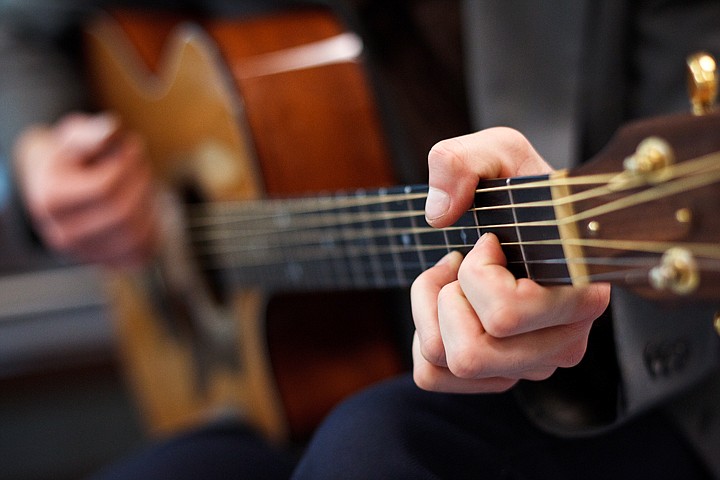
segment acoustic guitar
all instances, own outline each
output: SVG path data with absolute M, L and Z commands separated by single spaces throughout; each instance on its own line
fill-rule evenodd
M 303 439 L 335 403 L 363 386 L 402 371 L 405 366 L 399 347 L 398 294 L 392 291 L 312 293 L 313 282 L 305 282 L 302 295 L 281 280 L 299 268 L 299 263 L 280 264 L 249 253 L 264 282 L 237 284 L 231 273 L 211 266 L 223 246 L 189 247 L 195 241 L 178 230 L 210 235 L 219 212 L 202 212 L 202 205 L 240 205 L 232 202 L 313 192 L 396 184 L 375 103 L 362 65 L 362 43 L 328 11 L 312 9 L 237 20 L 198 20 L 158 13 L 118 12 L 100 18 L 87 29 L 88 72 L 100 107 L 118 112 L 126 126 L 144 134 L 158 181 L 172 194 L 163 216 L 169 223 L 162 257 L 152 271 L 136 277 L 112 276 L 111 281 L 122 360 L 150 430 L 163 433 L 207 420 L 208 415 L 238 412 L 273 439 Z M 261 231 L 259 226 L 238 229 L 253 237 L 252 244 L 268 246 L 297 237 L 293 231 Z M 290 257 L 299 248 L 277 244 L 273 254 Z M 177 212 L 177 205 L 187 206 L 187 212 Z M 338 275 L 324 278 L 329 285 Z M 237 228 L 227 223 L 227 234 Z M 294 210 L 302 204 L 292 200 Z
M 363 386 L 401 371 L 404 367 L 394 339 L 390 301 L 384 293 L 407 285 L 450 250 L 468 251 L 484 231 L 498 234 L 513 273 L 548 285 L 611 282 L 652 298 L 675 301 L 717 301 L 720 297 L 720 188 L 720 116 L 714 113 L 676 115 L 634 123 L 621 130 L 604 151 L 578 169 L 541 176 L 482 181 L 471 209 L 452 227 L 436 231 L 425 223 L 423 210 L 427 186 L 396 186 L 368 81 L 362 69 L 362 43 L 327 11 L 310 9 L 238 21 L 193 21 L 165 16 L 124 14 L 100 19 L 89 31 L 89 63 L 100 106 L 118 111 L 129 127 L 144 132 L 159 181 L 168 186 L 168 232 L 162 258 L 149 274 L 113 278 L 124 362 L 152 429 L 165 432 L 203 419 L 212 411 L 244 412 L 269 438 L 302 438 L 339 399 Z M 698 98 L 708 94 L 698 86 Z

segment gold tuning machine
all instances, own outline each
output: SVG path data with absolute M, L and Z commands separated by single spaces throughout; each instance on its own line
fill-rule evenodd
M 676 247 L 666 251 L 663 256 L 659 265 L 651 269 L 649 273 L 650 284 L 657 290 L 664 291 L 670 291 L 679 295 L 685 295 L 691 293 L 696 290 L 700 282 L 700 276 L 697 265 L 691 253 L 687 250 Z
M 691 105 L 695 115 L 704 115 L 714 110 L 718 88 L 717 67 L 716 62 L 712 55 L 705 52 L 698 52 L 688 57 L 687 61 L 688 73 L 688 86 Z

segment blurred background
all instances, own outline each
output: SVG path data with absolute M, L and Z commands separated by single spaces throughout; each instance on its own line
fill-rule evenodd
M 141 428 L 129 394 L 123 385 L 115 358 L 115 340 L 108 312 L 100 272 L 91 267 L 59 266 L 48 265 L 44 268 L 34 265 L 25 271 L 0 272 L 0 426 L 1 479 L 16 480 L 77 478 L 128 451 L 142 438 Z

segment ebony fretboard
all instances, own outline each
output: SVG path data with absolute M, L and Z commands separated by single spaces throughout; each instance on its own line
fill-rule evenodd
M 473 206 L 453 226 L 446 229 L 432 229 L 425 221 L 423 213 L 428 186 L 415 186 L 352 192 L 328 196 L 197 205 L 190 210 L 189 221 L 192 241 L 203 267 L 221 275 L 224 282 L 238 286 L 253 285 L 276 289 L 304 290 L 408 287 L 417 276 L 451 250 L 469 251 L 483 233 L 493 231 L 501 240 L 511 271 L 518 277 L 527 277 L 546 283 L 568 283 L 569 279 L 560 242 L 537 243 L 559 238 L 546 177 L 521 177 L 521 178 L 484 181 L 478 187 Z

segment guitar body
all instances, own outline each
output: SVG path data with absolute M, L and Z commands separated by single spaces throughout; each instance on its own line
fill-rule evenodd
M 395 182 L 369 86 L 363 71 L 356 39 L 327 11 L 309 10 L 244 20 L 192 21 L 155 14 L 123 13 L 101 18 L 88 29 L 89 72 L 101 108 L 117 111 L 128 127 L 145 135 L 156 178 L 168 190 L 181 193 L 189 190 L 203 202 L 253 199 L 332 190 L 391 185 Z M 306 294 L 270 292 L 256 288 L 229 290 L 219 285 L 222 294 L 205 297 L 218 304 L 206 311 L 192 304 L 195 289 L 163 292 L 162 283 L 150 275 L 113 275 L 110 281 L 116 311 L 121 356 L 150 430 L 162 434 L 204 421 L 216 412 L 243 415 L 269 437 L 280 440 L 304 438 L 335 403 L 363 386 L 399 372 L 403 367 L 394 336 L 393 294 L 380 291 L 370 292 Z

